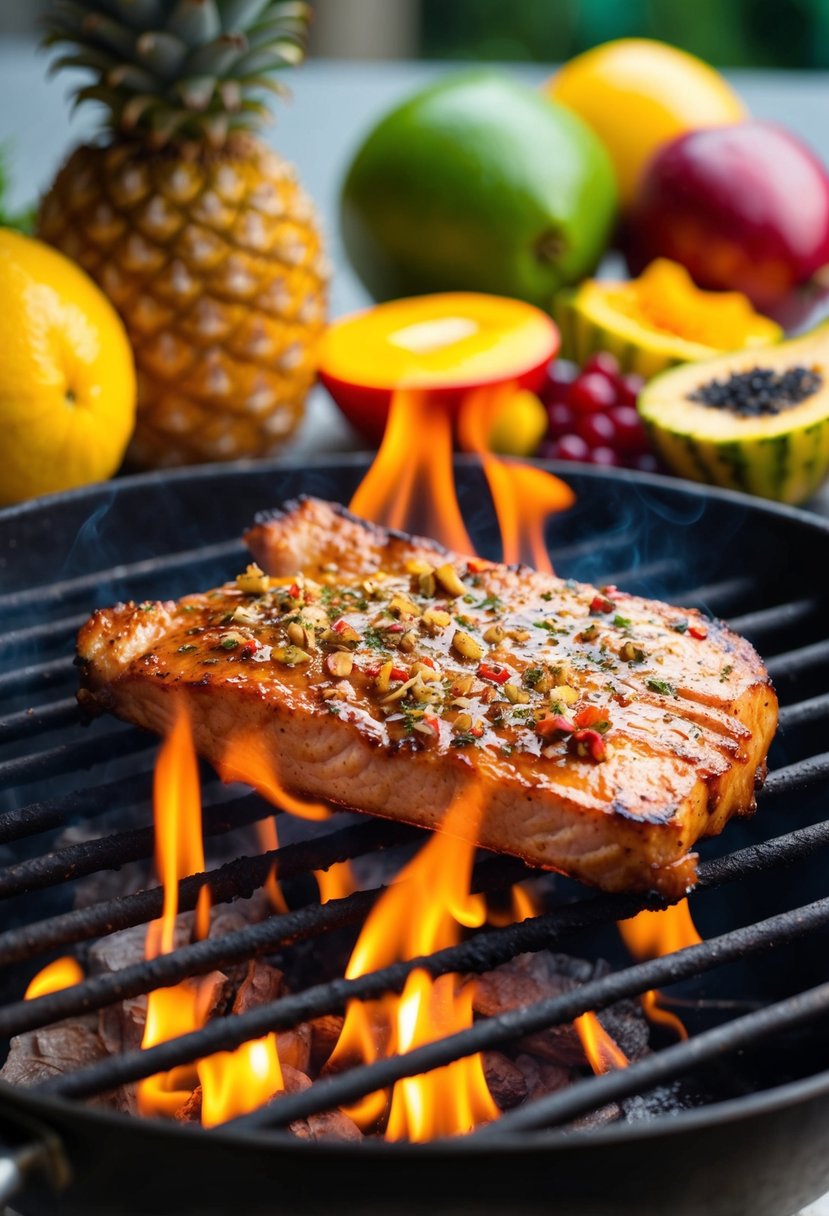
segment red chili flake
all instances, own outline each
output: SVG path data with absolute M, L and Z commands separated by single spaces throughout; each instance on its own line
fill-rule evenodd
M 420 662 L 424 665 L 432 669 L 435 669 L 435 663 L 430 657 L 426 656 L 420 659 Z
M 371 678 L 376 678 L 379 674 L 380 670 L 380 666 L 375 664 L 361 667 L 354 663 L 354 669 L 360 672 Z
M 614 606 L 611 600 L 604 595 L 596 594 L 591 601 L 589 610 L 591 614 L 606 613 L 613 611 Z
M 705 640 L 708 636 L 708 627 L 704 623 L 700 622 L 698 623 L 694 623 L 689 626 L 688 632 L 690 636 L 698 640 Z
M 591 728 L 601 724 L 608 725 L 608 718 L 606 710 L 601 709 L 597 706 L 593 705 L 587 705 L 578 711 L 574 716 L 574 723 L 579 728 Z
M 596 762 L 600 762 L 606 759 L 607 753 L 607 743 L 601 734 L 595 730 L 585 729 L 574 732 L 568 741 L 568 750 L 573 754 L 581 758 L 588 758 Z
M 258 643 L 253 639 L 249 639 L 243 643 L 238 652 L 240 658 L 246 659 L 255 654 L 258 648 Z
M 393 666 L 390 673 L 390 679 L 394 680 L 405 681 L 409 678 L 408 672 L 404 668 Z
M 549 714 L 535 723 L 535 731 L 543 738 L 548 738 L 558 734 L 570 734 L 576 730 L 575 723 L 563 715 L 558 714 L 554 715 Z
M 439 721 L 438 717 L 432 714 L 425 714 L 422 721 L 434 732 L 437 737 L 440 734 Z
M 298 584 L 295 582 L 288 588 L 288 594 L 291 598 L 296 599 L 301 599 L 302 591 Z
M 333 631 L 339 634 L 343 633 L 350 626 L 344 617 L 338 619 L 332 626 Z
M 476 558 L 470 558 L 467 563 L 467 571 L 471 574 L 477 574 L 485 571 L 491 568 L 493 563 L 484 559 Z
M 470 727 L 468 731 L 468 734 L 475 738 L 481 738 L 484 733 L 484 729 L 482 725 L 478 723 Z
M 500 685 L 506 683 L 512 674 L 509 668 L 498 664 L 485 663 L 481 663 L 477 670 L 477 674 L 480 678 L 488 680 Z
M 384 626 L 385 632 L 395 634 L 404 632 L 408 626 L 404 626 L 404 624 L 400 622 L 396 622 L 387 626 Z

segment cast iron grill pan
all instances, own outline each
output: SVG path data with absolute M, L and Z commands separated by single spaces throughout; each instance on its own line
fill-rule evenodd
M 0 1189 L 26 1174 L 21 1212 L 331 1212 L 501 1211 L 579 1213 L 675 1211 L 785 1216 L 829 1187 L 826 1124 L 829 1096 L 827 947 L 829 902 L 825 870 L 829 655 L 821 574 L 829 556 L 829 523 L 793 510 L 655 477 L 564 468 L 578 503 L 548 526 L 548 541 L 557 573 L 709 610 L 749 637 L 767 660 L 784 708 L 758 815 L 703 846 L 700 885 L 692 906 L 704 945 L 644 964 L 624 966 L 566 996 L 481 1022 L 459 1036 L 328 1080 L 212 1132 L 97 1112 L 80 1099 L 320 1013 L 340 1011 L 347 997 L 400 989 L 412 964 L 400 964 L 357 980 L 315 983 L 287 998 L 145 1052 L 113 1057 L 28 1090 L 0 1086 L 0 1124 L 12 1148 L 0 1170 Z M 158 889 L 100 899 L 81 911 L 73 908 L 74 881 L 152 856 L 147 800 L 157 741 L 111 719 L 80 727 L 74 698 L 73 635 L 93 607 L 120 599 L 171 598 L 233 577 L 245 555 L 239 537 L 257 511 L 302 492 L 347 502 L 366 469 L 365 457 L 298 466 L 285 462 L 217 467 L 133 478 L 0 513 L 0 1034 L 4 1038 L 223 965 L 360 923 L 377 894 L 370 890 L 324 905 L 305 902 L 289 913 L 33 1002 L 20 1002 L 27 982 L 48 960 L 118 928 L 144 923 L 161 912 Z M 468 1138 L 425 1146 L 305 1144 L 279 1130 L 289 1122 L 440 1063 L 659 986 L 706 994 L 719 977 L 747 998 L 727 1020 L 699 1018 L 690 1041 L 663 1049 L 622 1071 L 582 1082 L 521 1108 Z M 600 895 L 558 879 L 561 897 L 551 911 L 520 925 L 485 931 L 425 961 L 431 971 L 485 970 L 527 949 L 605 950 L 614 921 L 641 906 L 629 897 Z M 635 1098 L 684 1076 L 706 1075 L 736 1058 L 737 1094 L 682 1114 L 574 1133 L 566 1125 L 609 1102 Z M 289 882 L 335 861 L 412 845 L 422 834 L 403 826 L 339 815 L 329 830 L 289 841 L 278 853 L 280 877 Z M 463 513 L 480 552 L 497 558 L 497 532 L 481 473 L 472 461 L 458 461 L 457 480 Z M 273 812 L 258 796 L 226 790 L 206 776 L 205 833 L 216 837 Z M 266 854 L 237 858 L 209 873 L 214 902 L 228 901 L 263 884 L 274 858 Z M 529 872 L 509 858 L 479 860 L 474 876 L 480 890 L 501 890 Z M 100 838 L 57 845 L 59 834 L 79 818 L 99 824 Z M 193 907 L 202 879 L 182 882 L 180 908 Z

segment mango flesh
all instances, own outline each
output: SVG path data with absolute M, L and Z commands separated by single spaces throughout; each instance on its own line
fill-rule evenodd
M 534 91 L 495 73 L 478 71 L 451 76 L 419 93 L 382 119 L 358 150 L 344 184 L 341 205 L 342 236 L 352 265 L 371 294 L 379 300 L 438 291 L 465 290 L 513 296 L 549 309 L 555 291 L 592 273 L 611 235 L 616 209 L 616 188 L 610 159 L 594 133 L 577 117 Z

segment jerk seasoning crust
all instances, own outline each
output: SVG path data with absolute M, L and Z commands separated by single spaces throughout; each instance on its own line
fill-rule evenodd
M 375 527 L 328 503 L 302 498 L 258 524 L 245 537 L 258 563 L 221 588 L 173 602 L 130 603 L 96 611 L 78 635 L 82 703 L 160 733 L 169 727 L 177 699 L 186 699 L 198 751 L 225 773 L 244 776 L 245 748 L 273 763 L 284 787 L 295 794 L 427 827 L 438 827 L 448 806 L 460 798 L 470 805 L 469 834 L 480 844 L 610 891 L 655 892 L 675 900 L 695 884 L 695 840 L 720 832 L 731 816 L 752 813 L 777 721 L 777 700 L 764 666 L 749 642 L 696 611 L 448 552 L 436 543 Z

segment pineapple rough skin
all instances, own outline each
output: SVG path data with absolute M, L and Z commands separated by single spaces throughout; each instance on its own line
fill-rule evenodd
M 193 143 L 152 150 L 134 140 L 78 148 L 68 159 L 39 209 L 38 234 L 79 263 L 104 290 L 123 318 L 135 353 L 139 387 L 138 424 L 127 458 L 132 467 L 156 467 L 270 454 L 281 448 L 300 422 L 305 398 L 315 376 L 317 344 L 326 320 L 328 273 L 314 212 L 290 165 L 250 134 L 236 133 L 219 149 Z

